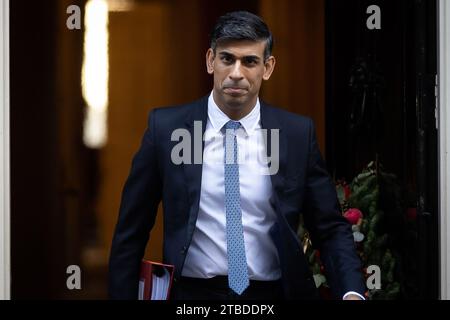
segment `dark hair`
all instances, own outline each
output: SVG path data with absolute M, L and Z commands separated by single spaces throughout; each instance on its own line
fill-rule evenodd
M 234 11 L 226 14 L 220 17 L 213 29 L 210 39 L 210 45 L 215 53 L 217 43 L 223 40 L 241 40 L 262 41 L 266 41 L 266 44 L 264 54 L 264 59 L 267 59 L 271 54 L 273 46 L 273 38 L 269 29 L 263 20 L 258 16 L 246 11 Z

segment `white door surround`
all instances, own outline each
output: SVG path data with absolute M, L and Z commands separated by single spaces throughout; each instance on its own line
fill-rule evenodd
M 0 3 L 0 300 L 10 299 L 10 277 L 11 273 L 10 266 L 10 194 L 9 133 L 9 0 L 2 0 Z

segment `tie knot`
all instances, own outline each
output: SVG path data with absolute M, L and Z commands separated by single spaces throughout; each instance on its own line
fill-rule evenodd
M 225 129 L 236 130 L 241 127 L 241 126 L 240 122 L 231 120 L 229 121 L 225 124 Z

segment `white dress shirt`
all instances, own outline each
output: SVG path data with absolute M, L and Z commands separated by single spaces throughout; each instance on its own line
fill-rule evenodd
M 275 246 L 269 234 L 269 230 L 276 221 L 276 214 L 269 201 L 272 194 L 272 186 L 267 165 L 263 160 L 266 153 L 260 121 L 260 104 L 258 100 L 255 106 L 247 116 L 239 120 L 243 129 L 237 130 L 238 157 L 242 219 L 249 278 L 253 280 L 276 280 L 281 278 L 278 254 Z M 205 134 L 205 143 L 203 155 L 201 190 L 198 216 L 195 229 L 182 272 L 183 276 L 198 278 L 210 278 L 215 276 L 228 274 L 224 178 L 224 133 L 222 129 L 227 122 L 231 120 L 216 104 L 211 93 L 208 102 L 208 118 Z

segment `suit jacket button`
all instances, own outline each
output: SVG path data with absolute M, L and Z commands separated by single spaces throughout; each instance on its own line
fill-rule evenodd
M 181 251 L 181 254 L 185 254 L 187 250 L 187 246 L 184 246 Z

